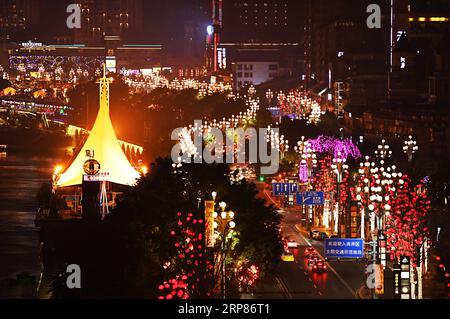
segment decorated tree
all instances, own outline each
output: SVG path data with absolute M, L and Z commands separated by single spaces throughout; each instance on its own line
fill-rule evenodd
M 157 287 L 162 292 L 158 299 L 186 299 L 192 297 L 205 297 L 210 295 L 208 288 L 208 282 L 211 278 L 210 274 L 213 270 L 213 267 L 205 255 L 206 253 L 204 245 L 203 226 L 204 222 L 203 219 L 196 219 L 192 213 L 184 214 L 178 211 L 177 215 L 178 219 L 170 232 L 176 254 L 171 259 L 166 261 L 163 266 L 170 278 Z
M 423 185 L 419 184 L 415 187 L 411 185 L 411 180 L 405 174 L 402 178 L 403 183 L 398 183 L 398 189 L 392 189 L 390 202 L 391 212 L 387 217 L 386 224 L 387 244 L 391 254 L 391 258 L 398 260 L 402 256 L 410 256 L 413 267 L 417 265 L 417 253 L 428 234 L 427 219 L 430 208 L 430 203 Z

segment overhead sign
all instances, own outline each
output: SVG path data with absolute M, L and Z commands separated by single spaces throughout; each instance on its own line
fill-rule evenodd
M 274 196 L 285 195 L 292 195 L 297 193 L 298 191 L 298 184 L 296 183 L 272 183 L 272 193 Z
M 330 258 L 363 258 L 364 248 L 363 243 L 363 239 L 338 238 L 326 238 L 324 246 L 324 253 L 325 257 Z
M 316 205 L 323 205 L 324 203 L 324 192 L 320 192 L 310 191 L 311 192 L 307 192 L 297 193 L 297 204 L 300 205 L 305 205 L 309 206 Z

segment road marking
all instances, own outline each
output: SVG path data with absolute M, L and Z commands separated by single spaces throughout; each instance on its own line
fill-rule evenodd
M 277 276 L 275 276 L 276 281 L 277 281 L 288 298 L 289 299 L 294 299 L 291 293 L 290 293 L 288 288 L 282 279 Z
M 268 195 L 266 191 L 266 189 L 263 190 L 263 191 L 266 196 L 270 199 L 270 202 L 271 200 L 273 204 L 274 203 L 277 207 L 277 203 L 271 198 L 272 197 Z
M 347 283 L 337 272 L 328 262 L 325 263 L 329 266 L 328 267 L 336 276 L 341 282 L 349 291 L 354 297 L 356 295 L 356 293 Z M 307 242 L 309 246 L 313 246 L 312 245 L 307 238 L 305 238 L 301 232 L 297 227 L 297 225 L 295 225 L 295 227 L 297 230 L 299 235 Z M 325 258 L 316 250 L 317 254 L 323 259 L 325 260 Z

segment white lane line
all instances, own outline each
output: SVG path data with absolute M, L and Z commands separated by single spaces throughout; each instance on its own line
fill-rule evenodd
M 288 299 L 294 299 L 291 293 L 290 293 L 288 288 L 282 279 L 277 276 L 275 276 L 276 281 L 277 281 L 286 295 L 287 295 Z
M 341 282 L 349 291 L 354 297 L 356 295 L 356 293 L 347 283 L 337 272 L 328 262 L 325 263 L 329 266 L 328 267 L 336 276 Z M 301 232 L 299 230 L 296 225 L 294 228 L 297 230 L 299 235 L 307 242 L 309 246 L 313 246 L 312 245 L 307 238 L 305 238 Z M 324 260 L 325 260 L 324 257 L 316 250 L 317 254 Z
M 272 197 L 268 195 L 266 191 L 266 189 L 263 190 L 263 191 L 267 198 L 268 197 L 270 200 L 270 202 L 271 200 L 274 205 L 278 207 L 276 202 L 271 198 Z

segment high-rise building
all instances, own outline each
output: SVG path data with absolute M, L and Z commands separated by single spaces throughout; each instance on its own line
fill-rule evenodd
M 23 40 L 33 34 L 35 28 L 39 23 L 39 0 L 0 0 L 0 40 L 6 42 L 19 40 Z
M 373 99 L 383 98 L 386 94 L 387 79 L 389 58 L 388 54 L 389 32 L 388 25 L 389 9 L 388 0 L 379 2 L 381 9 L 381 29 L 369 28 L 366 22 L 368 17 L 367 6 L 373 2 L 369 0 L 306 0 L 306 8 L 304 48 L 305 56 L 305 80 L 310 87 L 319 92 L 341 110 L 350 101 L 357 104 L 364 104 Z
M 304 0 L 282 0 L 278 1 L 258 0 L 229 0 L 223 2 L 223 15 L 222 42 L 296 42 L 300 41 L 303 31 L 303 6 Z
M 81 29 L 75 29 L 75 42 L 92 44 L 102 42 L 105 36 L 118 36 L 125 37 L 129 42 L 140 36 L 143 31 L 143 5 L 142 0 L 82 0 L 77 2 L 81 7 L 82 20 L 81 23 Z

